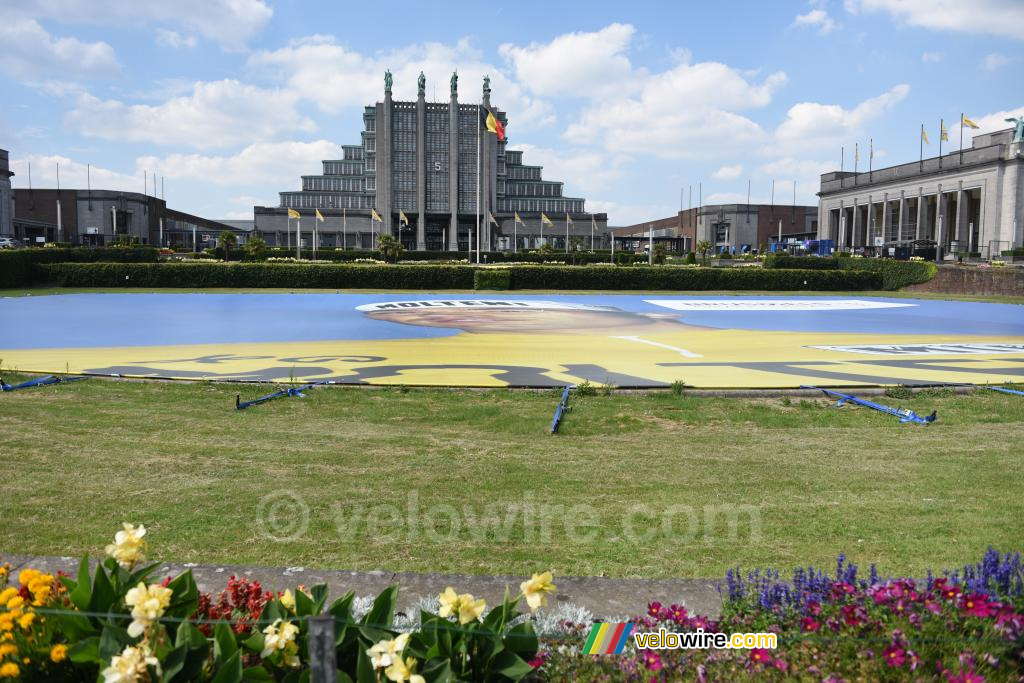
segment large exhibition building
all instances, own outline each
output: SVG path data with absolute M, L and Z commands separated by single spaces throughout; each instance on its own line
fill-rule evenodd
M 559 250 L 566 247 L 566 236 L 580 238 L 584 247 L 589 247 L 591 235 L 604 235 L 608 216 L 585 212 L 585 199 L 563 196 L 563 182 L 543 179 L 542 167 L 523 164 L 523 152 L 507 149 L 503 129 L 509 123 L 506 112 L 491 106 L 489 78 L 484 78 L 481 104 L 459 104 L 457 74 L 451 76 L 449 102 L 426 102 L 424 75 L 420 73 L 417 101 L 392 101 L 390 72 L 385 77 L 384 101 L 364 108 L 361 144 L 342 146 L 342 159 L 324 160 L 321 174 L 302 176 L 300 190 L 281 192 L 279 207 L 254 207 L 255 230 L 272 246 L 293 246 L 299 229 L 303 246 L 311 246 L 315 227 L 318 246 L 372 249 L 381 234 L 396 236 L 410 250 L 466 250 L 479 243 L 482 249 L 515 250 L 539 247 L 544 242 Z M 490 113 L 495 131 L 488 130 L 487 118 Z M 289 210 L 299 212 L 300 219 L 289 218 Z M 318 210 L 324 221 L 314 218 Z
M 987 258 L 1024 244 L 1024 145 L 1019 139 L 1021 130 L 1009 129 L 975 136 L 970 148 L 936 157 L 867 172 L 832 172 L 822 175 L 819 208 L 819 238 L 834 240 L 836 249 L 885 254 L 899 246 L 935 250 L 937 259 L 949 259 L 958 254 L 974 254 Z

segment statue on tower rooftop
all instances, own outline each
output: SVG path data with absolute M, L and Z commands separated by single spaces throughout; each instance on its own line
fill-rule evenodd
M 1005 121 L 1015 124 L 1014 135 L 1012 141 L 1014 143 L 1024 143 L 1024 116 L 1016 117 L 1006 118 Z
M 457 71 L 453 71 L 450 81 L 451 95 L 456 97 L 457 93 L 457 88 L 458 78 Z
M 483 79 L 483 93 L 489 93 L 491 89 L 490 86 L 490 80 L 489 75 L 485 75 Z
M 390 93 L 392 89 L 393 82 L 393 78 L 391 73 L 389 69 L 385 73 L 385 79 L 384 77 L 385 85 L 385 92 Z
M 423 96 L 425 92 L 425 87 L 426 81 L 425 76 L 422 69 L 417 79 L 418 89 L 418 95 Z

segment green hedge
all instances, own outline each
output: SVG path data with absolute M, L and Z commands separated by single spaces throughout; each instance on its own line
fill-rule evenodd
M 11 250 L 0 250 L 0 288 L 18 287 L 32 284 L 33 271 L 32 266 L 36 264 L 71 262 L 84 262 L 157 263 L 159 256 L 158 249 L 151 247 L 112 247 L 108 248 L 34 248 Z
M 800 269 L 829 270 L 842 269 L 842 264 L 838 259 L 821 257 L 805 256 L 794 256 L 782 253 L 766 255 L 763 264 L 766 269 Z
M 768 270 L 760 268 L 686 268 L 637 266 L 626 268 L 598 267 L 580 268 L 545 266 L 512 266 L 512 289 L 546 289 L 567 290 L 582 289 L 605 290 L 724 290 L 837 291 L 878 289 L 882 278 L 877 273 L 845 271 L 801 270 Z
M 511 288 L 512 273 L 510 268 L 480 268 L 475 271 L 474 278 L 474 289 L 479 290 L 507 290 Z
M 472 289 L 481 282 L 492 288 L 499 276 L 488 273 L 508 272 L 512 289 L 599 290 L 812 290 L 829 291 L 878 289 L 883 281 L 880 273 L 863 271 L 766 270 L 759 268 L 588 267 L 554 266 L 512 266 L 502 271 L 458 265 L 354 265 L 341 264 L 223 263 L 96 264 L 61 263 L 34 265 L 33 277 L 36 281 L 56 283 L 64 287 L 305 288 Z
M 603 263 L 610 263 L 610 253 L 606 251 L 576 252 L 575 255 L 556 252 L 550 254 L 498 252 L 481 252 L 481 263 L 526 262 L 532 263 L 561 262 L 572 263 L 574 256 L 576 264 Z M 317 260 L 344 262 L 368 258 L 384 260 L 379 251 L 325 248 L 317 250 Z M 454 261 L 465 260 L 469 258 L 467 251 L 415 251 L 405 250 L 401 257 L 401 261 Z M 616 260 L 622 259 L 625 263 L 646 263 L 647 259 L 646 255 L 627 252 L 616 252 Z M 287 258 L 295 256 L 295 249 L 277 248 L 267 248 L 266 257 Z M 231 261 L 244 260 L 245 255 L 243 249 L 232 249 Z M 303 259 L 312 259 L 312 249 L 302 249 L 301 254 Z
M 419 266 L 323 264 L 223 263 L 98 264 L 37 264 L 37 278 L 67 287 L 153 287 L 216 288 L 221 287 L 244 288 L 294 288 L 473 289 L 473 268 L 468 266 L 427 265 Z
M 911 261 L 903 261 L 883 258 L 879 259 L 862 259 L 848 258 L 843 260 L 845 268 L 854 271 L 875 273 L 881 276 L 882 288 L 888 290 L 896 290 L 908 285 L 926 282 L 932 279 L 938 272 L 937 266 L 933 262 Z

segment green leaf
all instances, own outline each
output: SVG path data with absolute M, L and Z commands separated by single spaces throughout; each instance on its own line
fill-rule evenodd
M 254 682 L 261 683 L 274 680 L 273 676 L 262 667 L 260 666 L 245 668 L 242 673 L 242 679 L 246 682 Z
M 106 571 L 101 567 L 97 567 L 93 582 L 92 589 L 87 610 L 93 612 L 110 612 L 118 601 L 118 597 L 115 592 L 110 582 Z
M 296 615 L 301 617 L 315 615 L 316 613 L 316 606 L 311 598 L 303 591 L 297 589 L 295 592 L 295 605 Z
M 533 625 L 529 622 L 523 622 L 509 629 L 504 639 L 504 644 L 507 649 L 519 655 L 525 659 L 530 659 L 534 657 L 539 647 L 538 639 L 534 630 Z
M 234 633 L 228 623 L 224 621 L 219 621 L 214 628 L 214 656 L 216 661 L 223 662 L 232 657 L 238 650 L 237 641 Z
M 106 661 L 115 655 L 121 653 L 125 647 L 133 643 L 134 639 L 129 636 L 126 630 L 108 623 L 104 625 L 99 640 L 99 654 L 101 659 Z
M 67 579 L 63 579 L 70 592 L 69 597 L 72 603 L 80 610 L 87 610 L 89 605 L 91 594 L 90 586 L 91 581 L 88 555 L 84 555 L 80 563 L 78 572 L 77 581 L 73 583 Z
M 343 621 L 347 626 L 352 620 L 352 616 L 351 609 L 355 595 L 354 591 L 350 591 L 332 603 L 328 611 L 331 615 L 335 617 L 336 621 Z
M 170 604 L 165 611 L 166 616 L 185 618 L 194 613 L 197 607 L 199 591 L 190 570 L 186 570 L 170 582 L 168 586 L 173 592 Z
M 78 613 L 69 610 L 65 611 L 63 610 L 51 617 L 57 625 L 57 630 L 63 634 L 69 642 L 73 643 L 84 639 L 98 633 L 98 629 L 94 625 L 88 618 Z
M 353 683 L 352 679 L 346 672 L 339 670 L 336 673 L 336 683 Z
M 160 564 L 158 563 L 154 563 L 143 567 L 129 574 L 127 574 L 125 581 L 126 588 L 131 588 L 136 586 L 140 581 L 148 583 L 148 576 L 153 573 Z
M 369 611 L 360 622 L 363 625 L 378 629 L 385 628 L 389 628 L 392 623 L 395 606 L 397 600 L 398 590 L 398 586 L 391 586 L 378 595 Z
M 240 651 L 236 650 L 223 661 L 211 683 L 240 683 L 243 679 L 243 670 Z
M 190 623 L 184 623 L 178 628 L 175 646 L 185 646 L 190 650 L 202 649 L 208 647 L 208 640 L 197 627 Z
M 311 594 L 316 606 L 315 613 L 318 614 L 322 612 L 327 600 L 329 592 L 328 586 L 325 584 L 319 584 L 311 588 Z
M 242 643 L 243 647 L 253 652 L 258 653 L 262 651 L 264 646 L 264 634 L 260 632 L 254 632 L 249 638 Z
M 71 661 L 75 663 L 88 664 L 88 663 L 103 664 L 105 660 L 100 657 L 99 643 L 100 639 L 97 635 L 96 636 L 80 640 L 69 647 L 68 652 L 68 656 Z
M 377 677 L 373 668 L 372 663 L 364 648 L 360 647 L 358 653 L 357 668 L 356 672 L 357 676 L 357 683 L 377 683 Z
M 423 670 L 422 674 L 428 683 L 447 683 L 456 679 L 451 670 L 450 662 L 446 657 L 429 661 Z
M 520 680 L 532 672 L 533 668 L 524 660 L 509 650 L 501 650 L 489 663 L 489 672 L 500 674 L 514 681 Z
M 186 662 L 187 648 L 184 646 L 177 646 L 162 658 L 162 680 L 166 682 L 175 680 L 178 674 L 182 672 Z

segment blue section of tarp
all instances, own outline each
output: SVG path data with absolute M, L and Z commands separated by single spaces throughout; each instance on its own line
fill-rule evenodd
M 1024 336 L 1024 305 L 894 298 L 875 298 L 852 295 L 833 297 L 776 296 L 731 297 L 650 295 L 393 294 L 165 294 L 78 294 L 0 298 L 0 349 L 132 346 L 383 339 L 436 338 L 460 334 L 460 330 L 414 326 L 370 319 L 355 306 L 379 302 L 438 299 L 459 300 L 495 299 L 542 300 L 608 306 L 627 311 L 672 316 L 689 324 L 728 329 L 806 332 L 813 331 L 914 335 Z M 846 310 L 696 310 L 677 311 L 648 302 L 664 300 L 727 300 L 751 301 L 785 299 L 815 301 L 850 299 L 894 302 L 911 306 Z

